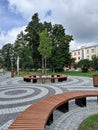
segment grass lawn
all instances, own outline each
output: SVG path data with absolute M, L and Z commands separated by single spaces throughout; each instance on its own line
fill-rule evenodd
M 40 74 L 42 72 L 40 71 L 19 71 L 19 76 L 29 75 L 36 74 Z
M 88 72 L 84 73 L 79 71 L 67 71 L 54 73 L 49 71 L 46 72 L 49 74 L 64 74 L 72 76 L 80 76 L 93 77 L 93 75 L 98 75 L 98 72 Z M 19 72 L 19 76 L 29 75 L 33 74 L 37 74 L 41 73 L 41 70 L 37 71 L 21 71 Z
M 98 130 L 98 114 L 94 115 L 93 115 L 84 120 L 80 125 L 78 129 L 79 130 Z
M 83 73 L 85 72 L 75 71 L 68 71 L 64 73 L 68 74 L 66 75 L 75 76 L 80 76 L 93 77 L 93 75 L 98 75 L 98 72 L 87 72 Z

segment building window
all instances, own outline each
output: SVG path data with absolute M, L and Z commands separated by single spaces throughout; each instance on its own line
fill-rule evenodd
M 87 59 L 89 59 L 89 55 L 87 55 Z
M 80 52 L 78 52 L 78 55 L 80 55 Z
M 89 50 L 87 50 L 87 53 L 89 53 Z
M 78 57 L 78 60 L 80 60 L 80 57 Z
M 95 51 L 95 49 L 91 49 L 91 52 L 94 53 Z
M 73 54 L 76 55 L 76 52 Z

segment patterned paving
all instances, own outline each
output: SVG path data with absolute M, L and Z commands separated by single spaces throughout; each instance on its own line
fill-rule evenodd
M 64 92 L 65 91 L 83 90 L 91 90 L 98 89 L 97 87 L 93 87 L 93 85 L 92 78 L 82 77 L 75 77 L 69 76 L 67 81 L 61 82 L 63 83 L 58 83 L 57 81 L 54 83 L 50 83 L 40 84 L 38 83 L 34 84 L 31 82 L 27 82 L 29 83 L 24 82 L 22 77 L 17 77 L 11 78 L 9 74 L 5 74 L 7 75 L 0 75 L 0 130 L 7 130 L 8 127 L 16 117 L 19 113 L 23 111 L 33 103 L 36 101 L 46 97 L 52 95 Z

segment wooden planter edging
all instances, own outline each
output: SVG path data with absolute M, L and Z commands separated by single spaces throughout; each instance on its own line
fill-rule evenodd
M 61 94 L 54 95 L 41 100 L 33 104 L 18 116 L 12 124 L 8 129 L 9 130 L 44 130 L 44 129 L 47 123 L 49 126 L 53 121 L 53 112 L 56 108 L 57 109 L 65 113 L 65 112 L 69 111 L 69 107 L 68 102 L 70 100 L 75 99 L 75 103 L 81 107 L 85 107 L 86 105 L 86 97 L 93 97 L 98 96 L 98 91 L 75 91 L 71 92 L 65 92 Z
M 23 77 L 23 80 L 27 82 L 31 82 L 32 80 L 33 83 L 37 83 L 38 80 L 42 81 L 42 83 L 45 83 L 46 80 L 50 80 L 52 82 L 50 83 L 55 83 L 55 80 L 58 79 L 58 82 L 66 81 L 67 80 L 67 76 L 63 74 L 59 74 L 55 75 L 57 74 L 45 75 L 43 75 L 39 74 L 41 75 L 34 74 L 32 75 L 27 75 Z M 45 78 L 45 76 L 46 76 L 46 77 Z
M 93 75 L 93 83 L 94 87 L 98 87 L 98 75 Z

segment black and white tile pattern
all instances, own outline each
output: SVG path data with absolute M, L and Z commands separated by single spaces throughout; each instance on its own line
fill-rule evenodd
M 68 76 L 68 80 L 60 83 L 59 82 L 51 83 L 47 83 L 43 84 L 37 83 L 35 84 L 31 82 L 24 82 L 22 77 L 17 77 L 11 78 L 9 74 L 5 74 L 0 76 L 0 130 L 7 130 L 8 127 L 20 112 L 24 111 L 27 108 L 33 103 L 45 97 L 56 94 L 61 93 L 65 91 L 83 90 L 91 90 L 96 89 L 97 91 L 97 88 L 93 87 L 93 83 L 92 78 L 82 77 L 78 77 Z

